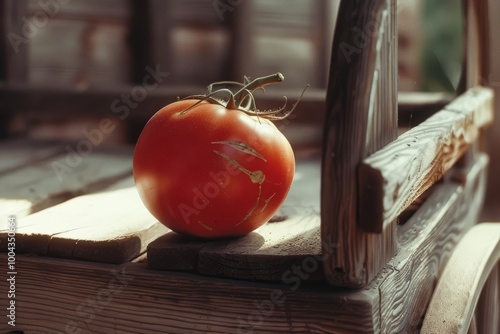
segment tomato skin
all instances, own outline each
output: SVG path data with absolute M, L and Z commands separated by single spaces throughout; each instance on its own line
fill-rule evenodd
M 269 120 L 248 115 L 241 111 L 228 109 L 219 105 L 193 99 L 177 101 L 166 106 L 153 115 L 144 128 L 136 144 L 133 162 L 134 178 L 141 198 L 148 209 L 159 221 L 174 231 L 187 235 L 205 238 L 233 237 L 247 234 L 267 222 L 282 204 L 290 188 L 294 175 L 295 163 L 293 151 L 287 139 Z M 183 113 L 195 103 L 199 104 Z

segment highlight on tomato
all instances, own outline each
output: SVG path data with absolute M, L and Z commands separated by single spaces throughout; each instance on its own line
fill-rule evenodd
M 143 129 L 136 144 L 133 160 L 134 179 L 141 198 L 148 210 L 163 224 L 172 230 L 181 234 L 202 238 L 215 238 L 243 236 L 268 222 L 284 201 L 291 186 L 295 168 L 294 154 L 290 143 L 271 121 L 285 119 L 293 110 L 302 96 L 289 110 L 285 110 L 286 104 L 278 109 L 263 111 L 257 109 L 253 92 L 269 84 L 281 82 L 285 79 L 280 72 L 250 81 L 246 76 L 244 83 L 227 81 L 214 83 L 208 86 L 208 92 L 204 95 L 193 95 L 165 106 L 152 116 Z

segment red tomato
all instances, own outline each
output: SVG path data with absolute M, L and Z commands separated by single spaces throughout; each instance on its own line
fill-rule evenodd
M 284 201 L 293 180 L 295 164 L 293 151 L 288 141 L 270 120 L 234 109 L 229 109 L 222 105 L 212 103 L 202 98 L 177 101 L 162 108 L 146 124 L 137 142 L 133 160 L 134 178 L 140 195 L 146 207 L 160 222 L 178 233 L 197 237 L 210 238 L 242 236 L 265 224 L 273 215 Z

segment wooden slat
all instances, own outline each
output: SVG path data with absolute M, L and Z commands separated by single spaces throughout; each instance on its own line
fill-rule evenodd
M 353 291 L 324 290 L 325 286 L 302 284 L 298 287 L 293 284 L 274 284 L 212 278 L 183 273 L 163 272 L 149 270 L 142 264 L 128 263 L 119 266 L 39 257 L 28 257 L 19 255 L 16 268 L 19 274 L 19 291 L 16 295 L 16 330 L 22 330 L 26 333 L 37 332 L 63 332 L 80 329 L 82 333 L 108 333 L 112 332 L 135 333 L 266 333 L 373 333 L 372 313 L 377 304 L 378 292 L 369 290 Z M 5 254 L 0 254 L 0 259 L 4 264 L 7 260 Z
M 97 193 L 80 196 L 18 220 L 16 236 L 17 244 L 16 253 L 31 253 L 58 257 L 89 260 L 98 262 L 121 263 L 133 259 L 145 251 L 148 243 L 169 231 L 166 227 L 159 223 L 147 210 L 140 199 L 134 184 L 133 178 L 129 177 Z M 5 242 L 6 234 L 5 228 L 0 234 L 0 240 Z
M 250 234 L 241 239 L 237 243 L 231 242 L 212 243 L 200 250 L 198 262 L 198 271 L 203 274 L 251 280 L 268 280 L 272 281 L 293 280 L 295 274 L 289 269 L 294 267 L 303 269 L 306 280 L 323 280 L 322 267 L 322 261 L 319 214 L 302 217 L 298 216 L 292 217 L 282 222 L 269 223 L 264 226 L 256 233 Z
M 405 209 L 427 189 L 438 180 L 454 165 L 472 143 L 478 138 L 479 130 L 491 123 L 493 115 L 493 94 L 491 90 L 486 88 L 473 88 L 447 105 L 444 109 L 402 135 L 396 140 L 364 160 L 359 169 L 360 215 L 360 224 L 366 231 L 380 233 L 397 218 L 400 213 Z
M 6 71 L 5 79 L 10 84 L 26 84 L 28 77 L 28 47 L 30 39 L 32 35 L 25 22 L 27 11 L 26 12 L 27 0 L 7 0 L 2 2 L 2 20 L 3 26 L 0 30 L 2 31 L 3 46 L 1 49 L 4 53 L 0 58 L 5 62 L 4 66 Z
M 33 163 L 41 161 L 45 161 L 58 155 L 64 152 L 64 147 L 59 143 L 54 143 L 38 142 L 22 140 L 11 140 L 0 142 L 0 174 L 6 174 Z
M 0 174 L 0 214 L 4 217 L 8 215 L 15 215 L 19 218 L 61 202 L 78 195 L 104 188 L 122 178 L 131 175 L 132 171 L 131 155 L 129 150 L 128 154 L 99 151 L 97 149 L 84 155 L 83 150 L 66 145 L 63 153 L 49 159 L 38 161 L 8 173 Z
M 285 202 L 270 222 L 246 236 L 236 239 L 213 241 L 190 240 L 179 236 L 172 232 L 151 243 L 148 248 L 148 263 L 151 268 L 165 270 L 188 270 L 208 275 L 244 279 L 279 281 L 286 272 L 294 265 L 300 266 L 314 258 L 315 272 L 309 279 L 322 279 L 321 270 L 322 262 L 317 260 L 322 258 L 320 231 L 319 206 L 320 171 L 320 161 L 316 158 L 297 160 L 295 179 Z M 330 242 L 328 255 L 336 245 Z
M 395 229 L 391 227 L 383 237 L 364 234 L 357 224 L 358 211 L 357 168 L 362 159 L 395 139 L 397 135 L 397 41 L 396 2 L 391 0 L 379 0 L 377 1 L 342 1 L 338 13 L 330 71 L 330 78 L 327 95 L 326 118 L 324 131 L 321 203 L 321 231 L 323 241 L 329 239 L 340 246 L 325 266 L 325 274 L 328 281 L 333 285 L 362 286 L 368 283 L 395 253 Z

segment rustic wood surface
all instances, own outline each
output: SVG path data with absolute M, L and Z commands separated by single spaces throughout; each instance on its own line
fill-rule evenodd
M 28 154 L 24 164 L 6 174 L 0 173 L 0 211 L 3 217 L 13 214 L 21 217 L 64 201 L 75 196 L 101 189 L 132 173 L 130 151 L 126 154 L 111 154 L 94 151 L 84 155 L 78 153 L 77 149 L 69 145 L 62 146 L 62 152 L 54 157 L 51 153 L 52 145 L 45 149 L 41 147 L 37 150 L 43 159 L 35 159 L 36 155 L 29 152 L 33 149 L 18 150 L 15 143 L 13 150 L 17 150 L 18 154 Z M 0 160 L 10 160 L 11 150 L 6 148 L 0 151 Z M 16 167 L 15 158 L 13 162 L 6 163 Z M 18 158 L 19 163 L 23 162 L 22 158 Z M 50 150 L 47 156 L 46 150 Z
M 11 140 L 7 142 L 0 142 L 0 175 L 12 172 L 27 165 L 54 157 L 63 153 L 64 151 L 63 145 L 59 143 L 42 143 L 30 142 L 29 144 L 24 140 Z
M 417 333 L 439 275 L 444 265 L 448 260 L 455 246 L 463 236 L 467 230 L 477 223 L 484 200 L 488 162 L 487 156 L 483 154 L 471 165 L 456 172 L 465 175 L 463 183 L 443 182 L 437 185 L 433 192 L 414 215 L 398 231 L 398 253 L 388 263 L 385 269 L 390 272 L 379 286 L 382 308 L 381 315 L 381 333 Z
M 483 155 L 474 164 L 463 170 L 462 182 L 444 182 L 438 185 L 425 203 L 398 232 L 399 252 L 369 285 L 361 289 L 344 289 L 332 287 L 324 282 L 313 282 L 304 277 L 307 273 L 312 279 L 321 273 L 321 266 L 315 266 L 312 255 L 307 262 L 290 263 L 288 275 L 273 283 L 212 277 L 169 271 L 150 270 L 145 264 L 129 262 L 121 265 L 102 264 L 93 262 L 18 255 L 16 261 L 19 285 L 16 296 L 17 310 L 16 329 L 28 332 L 61 332 L 81 329 L 81 333 L 107 333 L 114 331 L 132 333 L 156 332 L 160 333 L 225 332 L 282 333 L 416 333 L 441 267 L 466 229 L 475 223 L 484 189 L 487 158 Z M 288 229 L 283 225 L 281 235 L 287 235 Z M 6 261 L 6 254 L 0 254 L 1 261 Z M 6 282 L 0 283 L 3 290 Z M 253 266 L 258 271 L 256 261 Z
M 324 285 L 302 283 L 299 288 L 291 284 L 271 284 L 206 277 L 189 274 L 148 270 L 145 264 L 127 263 L 119 266 L 41 257 L 19 256 L 17 266 L 20 292 L 15 296 L 18 307 L 16 315 L 16 329 L 26 333 L 47 332 L 56 333 L 79 330 L 81 334 L 94 333 L 219 333 L 306 333 L 331 332 L 347 334 L 373 332 L 372 315 L 373 305 L 378 305 L 376 291 L 340 291 Z M 0 324 L 0 332 L 7 329 L 5 321 Z M 5 254 L 0 254 L 1 262 L 6 261 Z M 6 282 L 2 280 L 0 286 L 5 289 Z
M 481 292 L 491 273 L 493 275 L 487 286 L 494 289 L 494 295 L 490 295 L 494 302 L 484 311 L 488 312 L 486 318 L 486 322 L 480 324 L 482 331 L 477 331 L 478 322 L 474 321 L 472 331 L 480 333 L 497 333 L 499 328 L 498 310 L 500 306 L 498 302 L 499 294 L 499 283 L 498 276 L 500 257 L 500 223 L 484 223 L 476 226 L 467 233 L 457 246 L 445 267 L 434 292 L 422 329 L 423 334 L 433 333 L 452 334 L 464 334 L 468 333 Z M 484 324 L 491 326 L 488 331 Z M 491 327 L 496 323 L 498 327 Z M 498 313 L 493 313 L 494 309 Z
M 121 263 L 132 260 L 145 251 L 148 244 L 159 236 L 170 231 L 157 221 L 147 210 L 139 197 L 132 178 L 130 177 L 99 192 L 77 197 L 20 219 L 17 228 L 17 252 L 68 258 L 89 260 L 98 262 Z M 0 240 L 6 241 L 6 230 L 0 232 Z
M 0 211 L 4 222 L 9 214 L 18 218 L 18 239 L 17 252 L 30 253 L 107 262 L 119 263 L 133 259 L 145 251 L 148 243 L 168 231 L 152 217 L 145 208 L 136 191 L 131 174 L 131 149 L 120 152 L 97 150 L 86 156 L 68 156 L 67 146 L 60 143 L 35 143 L 23 141 L 0 143 Z M 0 247 L 4 249 L 7 236 L 7 227 L 3 225 L 0 229 Z M 52 166 L 56 162 L 69 168 L 62 174 L 57 174 Z
M 364 159 L 359 169 L 359 184 L 360 222 L 365 230 L 380 233 L 397 218 L 399 214 L 435 182 L 440 179 L 460 158 L 474 141 L 478 139 L 480 129 L 492 123 L 493 115 L 493 93 L 491 89 L 475 87 L 454 100 L 441 111 L 435 114 L 421 124 L 402 134 L 399 138 L 375 153 Z
M 367 235 L 358 226 L 358 211 L 357 168 L 362 159 L 381 148 L 397 137 L 397 72 L 396 63 L 397 37 L 396 2 L 391 0 L 379 0 L 377 1 L 342 1 L 339 9 L 330 69 L 330 79 L 327 95 L 326 116 L 324 132 L 321 201 L 321 231 L 323 241 L 329 239 L 339 245 L 330 260 L 325 263 L 325 276 L 331 284 L 345 286 L 364 286 L 371 280 L 394 254 L 396 246 L 395 226 L 389 225 L 384 235 Z

